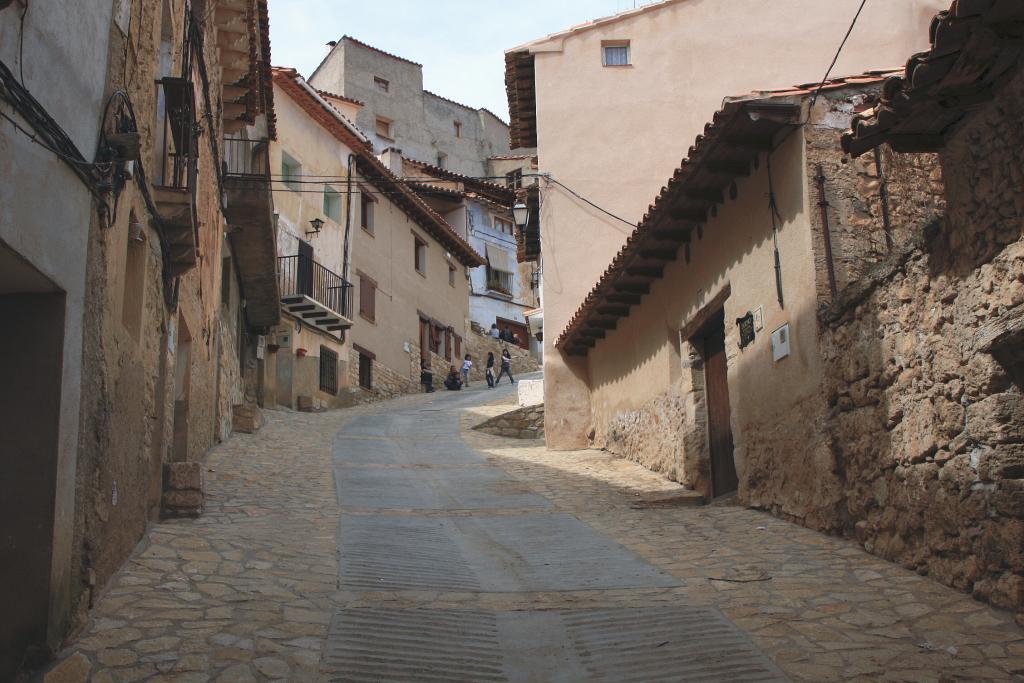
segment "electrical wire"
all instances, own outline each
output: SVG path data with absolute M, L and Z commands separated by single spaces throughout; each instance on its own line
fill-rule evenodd
M 578 199 L 607 215 L 629 226 L 634 229 L 638 228 L 638 224 L 626 220 L 591 201 L 581 195 L 553 177 L 549 176 L 543 176 L 561 187 Z
M 865 6 L 867 0 L 862 1 L 852 21 L 849 28 L 838 49 L 832 61 L 819 85 L 811 99 L 810 107 L 813 107 L 821 91 L 828 79 L 839 58 L 839 57 L 857 22 L 861 13 Z

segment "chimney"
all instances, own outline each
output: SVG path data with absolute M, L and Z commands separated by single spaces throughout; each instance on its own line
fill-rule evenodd
M 388 147 L 382 151 L 378 158 L 392 173 L 399 177 L 403 177 L 403 164 L 402 151 L 394 147 Z

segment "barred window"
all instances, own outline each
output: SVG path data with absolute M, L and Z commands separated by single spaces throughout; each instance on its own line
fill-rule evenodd
M 629 41 L 604 41 L 602 45 L 603 65 L 607 67 L 610 66 L 626 66 L 630 65 L 630 48 Z
M 338 353 L 325 346 L 320 346 L 320 363 L 319 367 L 320 381 L 320 390 L 335 395 L 338 393 Z

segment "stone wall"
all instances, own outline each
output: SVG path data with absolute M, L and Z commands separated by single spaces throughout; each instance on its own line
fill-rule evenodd
M 832 410 L 826 427 L 845 494 L 843 526 L 870 551 L 1003 607 L 1024 611 L 1024 409 L 1018 355 L 1001 355 L 991 339 L 1013 340 L 1021 324 L 1024 301 L 1024 241 L 1021 236 L 1024 201 L 1024 93 L 1020 78 L 951 140 L 941 158 L 949 210 L 873 270 L 867 278 L 842 292 L 838 301 L 822 311 L 822 348 L 826 365 L 823 396 Z
M 489 419 L 475 426 L 474 429 L 485 433 L 509 438 L 536 439 L 544 437 L 544 408 L 543 404 L 515 409 Z
M 474 365 L 470 374 L 470 381 L 486 382 L 485 373 L 486 360 L 488 352 L 494 353 L 495 359 L 495 377 L 500 370 L 500 364 L 501 350 L 508 348 L 511 358 L 511 370 L 514 377 L 538 371 L 541 366 L 528 350 L 495 339 L 471 330 L 463 341 L 463 354 L 471 354 Z

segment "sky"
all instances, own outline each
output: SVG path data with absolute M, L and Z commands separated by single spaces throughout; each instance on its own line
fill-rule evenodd
M 485 107 L 508 121 L 508 110 L 504 84 L 504 50 L 586 21 L 647 4 L 648 0 L 556 0 L 339 0 L 269 0 L 273 64 L 277 66 L 293 67 L 308 78 L 326 54 L 326 43 L 347 34 L 380 49 L 423 64 L 424 88 L 472 107 Z

